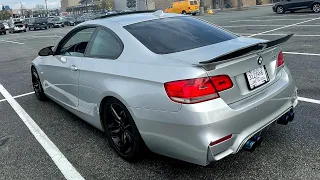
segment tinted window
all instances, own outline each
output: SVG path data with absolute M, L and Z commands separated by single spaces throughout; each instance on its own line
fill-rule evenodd
M 60 55 L 69 56 L 76 56 L 80 57 L 84 55 L 86 48 L 94 32 L 95 28 L 88 28 L 79 31 L 70 38 L 66 40 L 66 41 L 62 43 L 60 53 L 59 53 Z
M 134 24 L 124 27 L 143 44 L 149 49 L 155 53 L 160 54 L 165 54 L 183 51 L 201 47 L 206 46 L 236 38 L 237 36 L 212 25 L 197 19 L 190 17 L 177 17 L 173 18 L 166 18 L 148 21 Z
M 60 18 L 53 18 L 52 21 L 60 21 Z
M 197 1 L 190 1 L 190 5 L 197 5 L 198 4 Z
M 112 32 L 110 30 L 106 30 L 101 28 L 97 33 L 95 38 L 93 41 L 92 46 L 88 54 L 92 57 L 102 57 L 110 59 L 115 59 L 121 54 L 123 47 L 122 48 L 122 43 L 118 37 Z
M 47 21 L 47 19 L 45 18 L 36 18 L 35 21 L 35 23 L 46 23 Z

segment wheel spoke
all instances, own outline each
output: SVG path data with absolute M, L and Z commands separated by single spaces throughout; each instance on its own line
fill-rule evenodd
M 121 148 L 121 152 L 125 153 L 126 155 L 129 151 L 130 153 L 131 147 L 132 149 L 133 140 L 131 136 L 127 133 L 127 132 L 126 130 L 123 134 L 124 141 L 123 142 L 123 146 Z
M 129 138 L 133 138 L 134 137 L 132 133 L 130 131 L 126 130 L 125 131 L 128 135 L 129 136 L 131 137 Z
M 121 134 L 121 130 L 120 127 L 116 128 L 116 127 L 112 129 L 109 129 L 110 136 L 113 137 L 118 137 L 118 139 Z
M 116 121 L 119 123 L 121 122 L 121 118 L 117 113 L 114 108 L 112 104 L 111 103 L 110 108 L 111 112 Z

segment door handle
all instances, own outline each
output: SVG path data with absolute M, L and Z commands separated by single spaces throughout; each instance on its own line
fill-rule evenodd
M 73 66 L 70 66 L 71 71 L 77 71 L 78 69 L 75 65 L 71 65 Z

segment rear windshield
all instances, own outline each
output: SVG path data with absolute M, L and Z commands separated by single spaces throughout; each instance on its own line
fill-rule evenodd
M 60 18 L 53 18 L 52 21 L 60 21 Z
M 190 5 L 197 5 L 199 3 L 196 1 L 190 1 Z
M 166 18 L 142 22 L 126 26 L 124 28 L 128 31 L 143 44 L 149 49 L 153 52 L 157 54 L 166 54 L 178 52 L 197 48 L 214 44 L 237 38 L 237 36 L 212 25 L 197 19 L 190 17 L 176 17 L 172 18 Z
M 37 23 L 46 23 L 47 21 L 47 19 L 45 18 L 36 18 L 35 21 Z

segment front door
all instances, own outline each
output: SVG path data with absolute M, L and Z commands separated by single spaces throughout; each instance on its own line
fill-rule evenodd
M 77 107 L 79 103 L 78 100 L 79 95 L 78 91 L 80 70 L 79 69 L 80 65 L 88 44 L 94 32 L 95 28 L 87 28 L 80 30 L 76 30 L 76 32 L 70 34 L 60 42 L 55 52 L 55 54 L 50 60 L 46 62 L 44 69 L 45 75 L 45 79 L 44 86 L 46 93 L 62 103 L 73 108 Z

